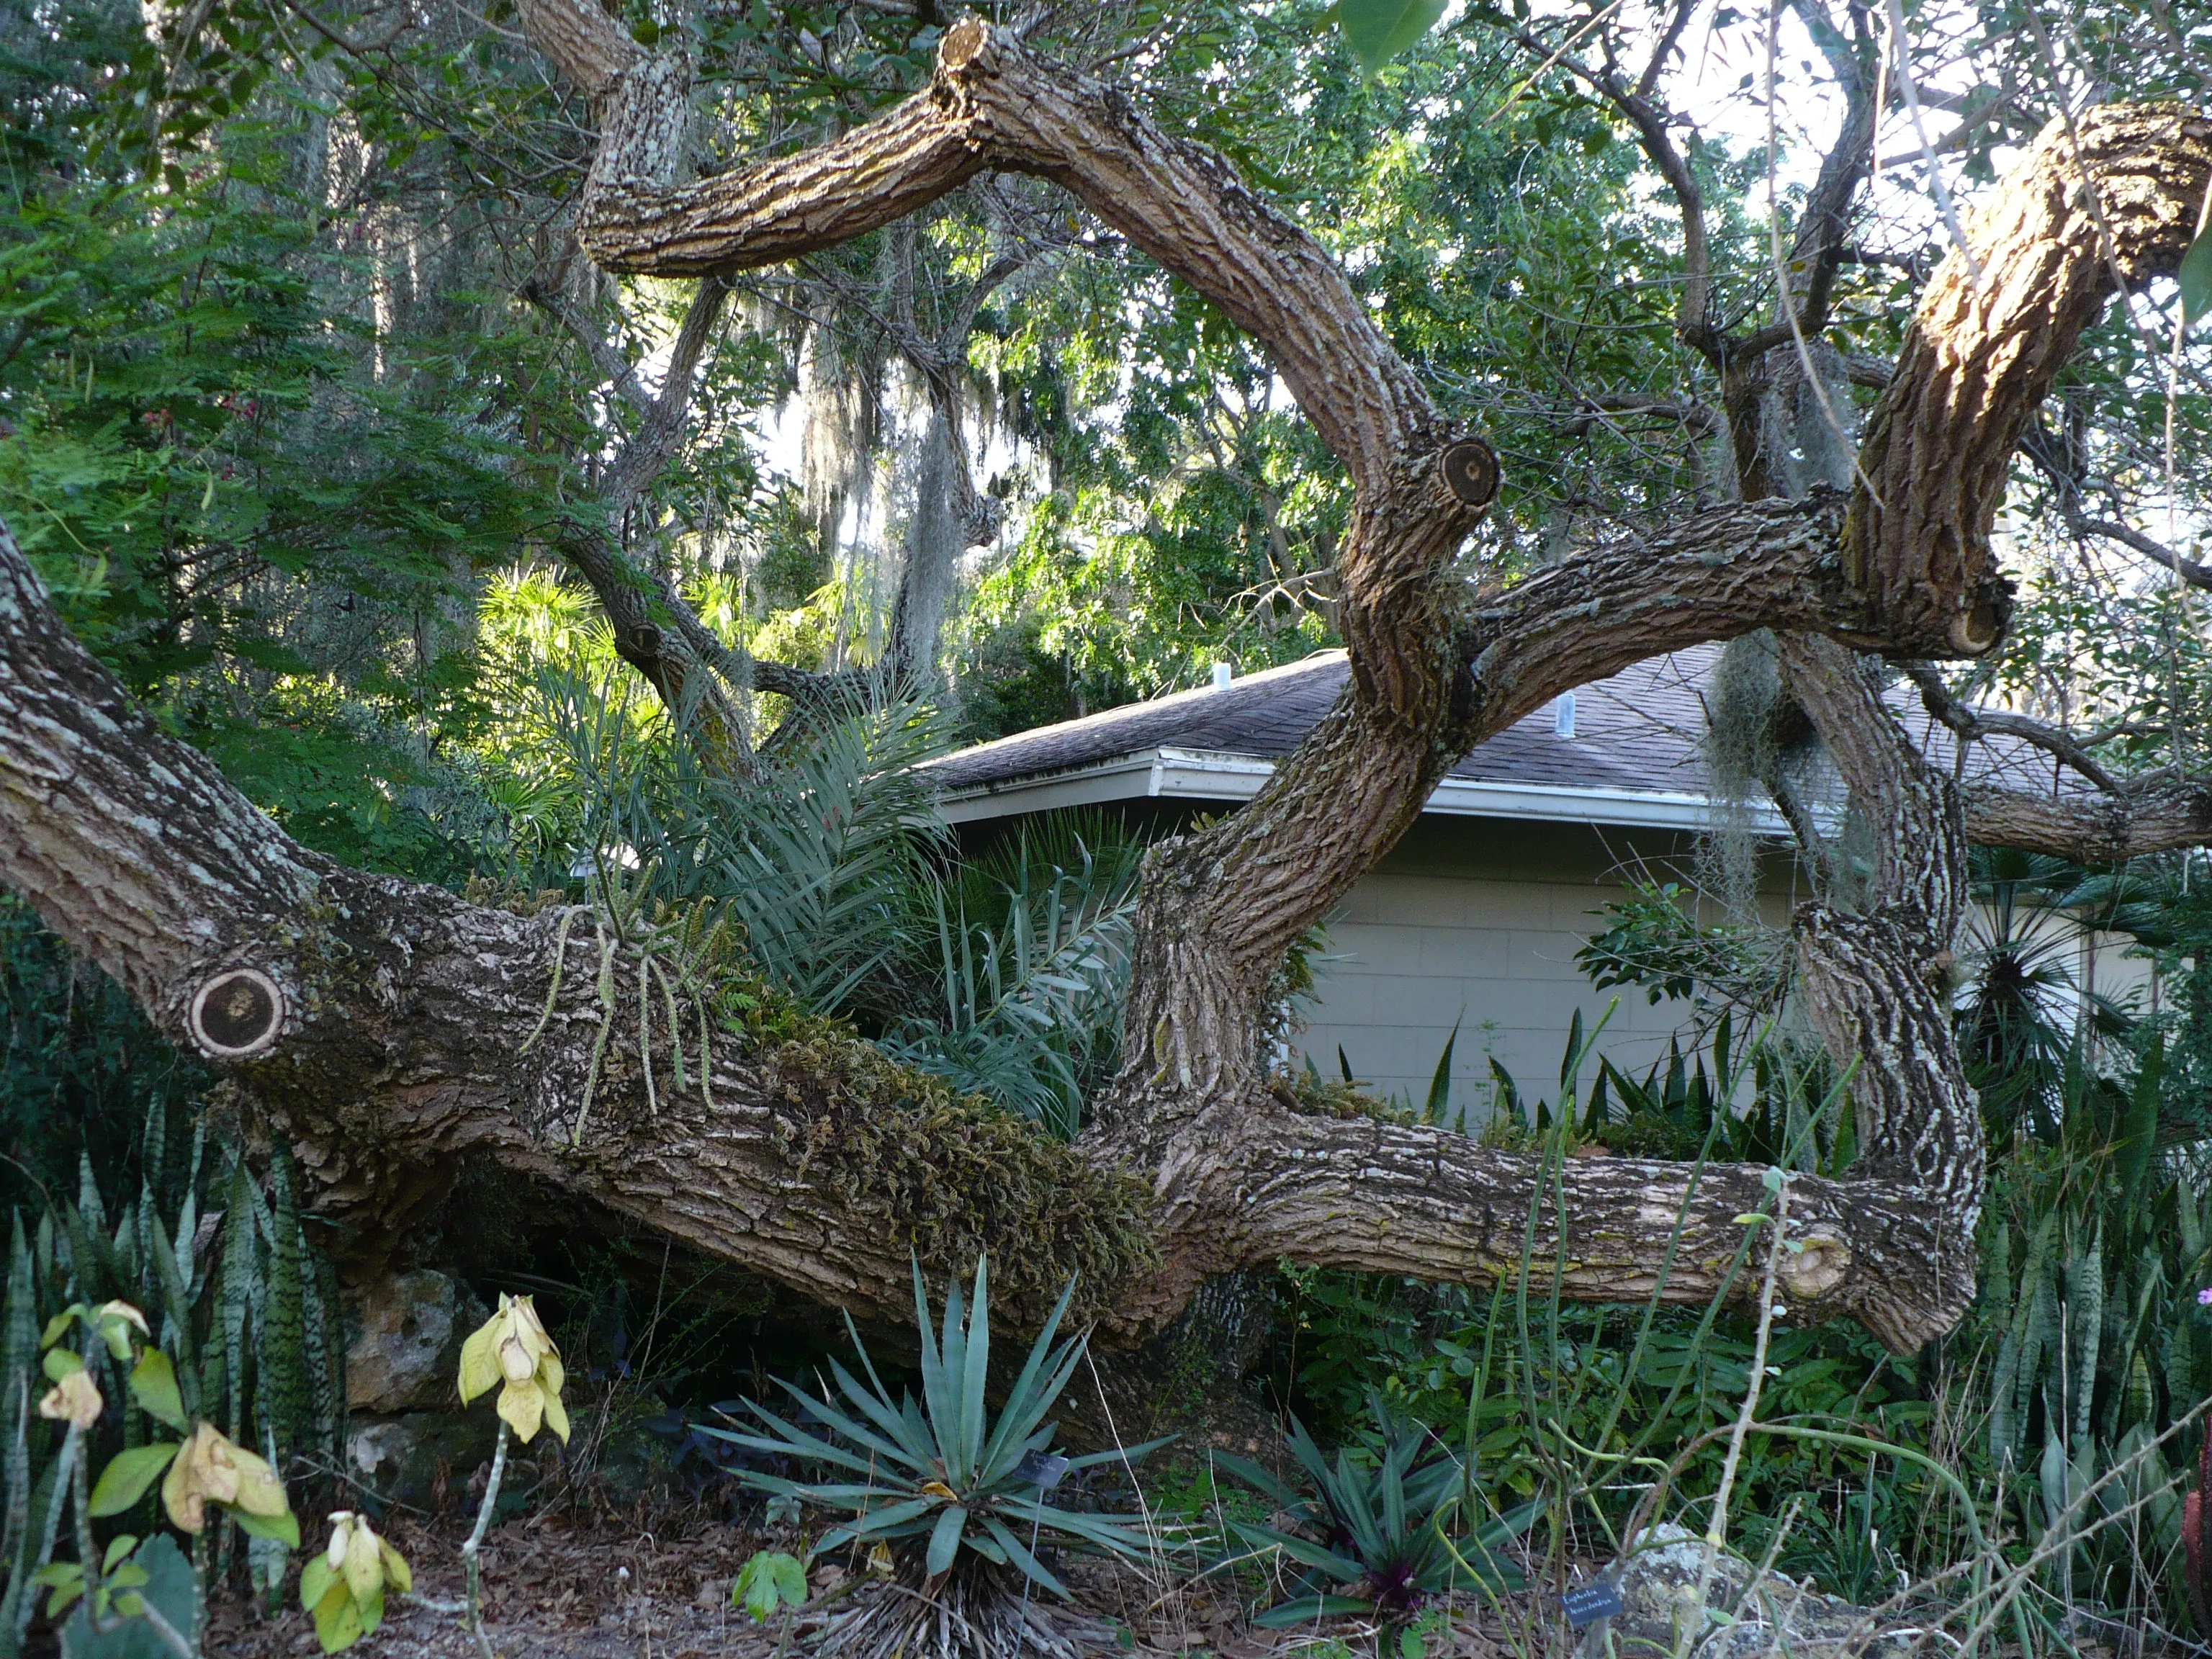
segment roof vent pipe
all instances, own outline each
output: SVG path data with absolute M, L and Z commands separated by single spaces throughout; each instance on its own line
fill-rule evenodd
M 1559 695 L 1554 702 L 1554 728 L 1556 737 L 1565 739 L 1573 739 L 1576 735 L 1576 707 L 1574 692 L 1568 691 Z
M 1217 661 L 1212 667 L 1212 685 L 1214 690 L 1226 689 L 1231 683 L 1233 673 L 1232 665 L 1225 661 Z

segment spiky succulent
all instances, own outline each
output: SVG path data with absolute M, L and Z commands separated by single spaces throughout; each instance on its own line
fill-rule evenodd
M 933 1580 L 951 1571 L 967 1557 L 1006 1568 L 1064 1597 L 1064 1583 L 1033 1553 L 1033 1541 L 1044 1534 L 1074 1548 L 1137 1557 L 1147 1538 L 1137 1519 L 1060 1509 L 1048 1501 L 1046 1492 L 1060 1474 L 1152 1449 L 1151 1445 L 1060 1461 L 1049 1453 L 1058 1425 L 1045 1420 L 1082 1359 L 1083 1335 L 1054 1343 L 1073 1288 L 1063 1292 L 994 1420 L 985 1403 L 990 1350 L 988 1266 L 979 1260 L 973 1284 L 971 1316 L 957 1282 L 948 1291 L 940 1330 L 933 1333 L 927 1297 L 918 1264 L 915 1270 L 915 1307 L 921 1334 L 922 1395 L 890 1394 L 847 1318 L 866 1383 L 834 1359 L 829 1364 L 840 1401 L 783 1384 L 812 1428 L 801 1426 L 750 1400 L 745 1405 L 764 1431 L 708 1431 L 746 1448 L 797 1461 L 840 1477 L 805 1481 L 749 1470 L 739 1478 L 757 1488 L 848 1516 L 815 1541 L 817 1555 L 856 1542 L 919 1553 L 924 1573 Z
M 1294 1457 L 1314 1484 L 1312 1494 L 1301 1492 L 1250 1460 L 1218 1453 L 1215 1464 L 1270 1499 L 1291 1519 L 1290 1530 L 1249 1522 L 1230 1522 L 1229 1532 L 1245 1548 L 1233 1560 L 1276 1553 L 1304 1568 L 1287 1598 L 1255 1617 L 1255 1624 L 1273 1627 L 1298 1624 L 1330 1613 L 1361 1613 L 1394 1620 L 1414 1614 L 1428 1600 L 1456 1590 L 1504 1590 L 1519 1586 L 1519 1570 L 1497 1551 L 1533 1520 L 1536 1506 L 1528 1505 L 1469 1533 L 1461 1514 L 1469 1488 L 1461 1460 L 1434 1444 L 1426 1431 L 1395 1419 L 1377 1396 L 1369 1401 L 1380 1437 L 1381 1462 L 1371 1467 L 1342 1447 L 1332 1465 L 1295 1415 L 1289 1420 L 1288 1442 Z

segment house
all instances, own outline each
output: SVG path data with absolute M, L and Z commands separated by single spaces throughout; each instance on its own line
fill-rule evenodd
M 1571 1021 L 1578 1011 L 1587 1031 L 1606 1018 L 1597 1048 L 1634 1076 L 1663 1057 L 1680 1021 L 1680 1004 L 1651 1006 L 1638 989 L 1598 993 L 1576 964 L 1577 951 L 1605 924 L 1598 915 L 1638 872 L 1665 879 L 1687 869 L 1697 836 L 1716 819 L 1702 755 L 1705 686 L 1720 653 L 1711 646 L 1650 659 L 1563 697 L 1476 748 L 1439 783 L 1420 819 L 1331 918 L 1316 1005 L 1295 1047 L 1331 1077 L 1344 1062 L 1371 1091 L 1421 1101 L 1453 1032 L 1453 1101 L 1478 1109 L 1491 1097 L 1492 1058 L 1529 1090 L 1553 1092 Z M 944 815 L 971 839 L 1030 814 L 1074 806 L 1115 811 L 1147 830 L 1165 831 L 1249 799 L 1337 697 L 1348 671 L 1340 650 L 1291 665 L 969 747 L 933 763 Z M 1794 860 L 1765 860 L 1760 906 L 1778 923 L 1807 892 Z M 2110 992 L 2116 974 L 2142 976 L 2111 945 L 2091 943 L 2081 967 Z M 1780 816 L 1765 802 L 1735 808 L 1728 821 L 1784 844 Z M 1977 750 L 1978 762 L 2050 777 L 2049 763 L 2032 752 Z M 1948 766 L 1949 738 L 1900 697 L 1899 709 Z

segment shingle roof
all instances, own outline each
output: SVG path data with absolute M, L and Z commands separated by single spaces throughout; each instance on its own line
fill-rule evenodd
M 1345 654 L 1335 650 L 1213 688 L 1173 694 L 970 747 L 932 763 L 933 780 L 955 797 L 1077 771 L 1164 748 L 1267 762 L 1288 755 L 1340 694 L 1348 672 Z M 1611 678 L 1577 690 L 1572 737 L 1558 734 L 1555 707 L 1547 706 L 1481 744 L 1452 769 L 1451 777 L 1482 783 L 1703 797 L 1708 788 L 1701 743 L 1705 724 L 1705 691 L 1721 651 L 1710 644 L 1646 659 Z M 1984 741 L 1969 756 L 1973 775 L 2047 793 L 2055 781 L 2050 758 L 2019 742 Z M 1954 756 L 1950 734 L 1930 722 L 1908 687 L 1893 690 L 1890 700 L 1930 758 L 1948 769 Z

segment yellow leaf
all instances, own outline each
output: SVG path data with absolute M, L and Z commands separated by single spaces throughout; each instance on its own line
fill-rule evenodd
M 94 1310 L 96 1319 L 116 1318 L 134 1326 L 141 1334 L 150 1337 L 150 1328 L 143 1314 L 133 1305 L 118 1298 L 104 1304 Z
M 271 1466 L 262 1457 L 225 1442 L 224 1445 L 235 1471 L 234 1496 L 225 1501 L 249 1515 L 272 1518 L 289 1513 L 289 1504 L 281 1480 Z
M 68 1372 L 41 1398 L 37 1410 L 43 1419 L 68 1421 L 82 1431 L 89 1431 L 101 1414 L 105 1402 L 89 1373 L 81 1368 Z
M 497 1405 L 497 1414 L 508 1424 L 521 1442 L 526 1444 L 538 1431 L 543 1415 L 544 1395 L 534 1382 L 508 1382 L 502 1391 Z
M 163 1482 L 163 1501 L 173 1522 L 184 1532 L 197 1534 L 205 1524 L 205 1505 L 210 1503 L 229 1506 L 251 1516 L 274 1519 L 289 1515 L 289 1506 L 281 1482 L 267 1462 L 228 1441 L 212 1424 L 203 1422 L 178 1452 Z
M 356 1520 L 351 1531 L 342 1570 L 348 1587 L 357 1603 L 366 1604 L 381 1590 L 384 1577 L 378 1540 L 364 1520 Z
M 945 1483 L 933 1480 L 922 1484 L 919 1489 L 921 1492 L 938 1497 L 948 1501 L 957 1501 L 957 1494 Z
M 380 1540 L 379 1547 L 386 1582 L 390 1588 L 404 1595 L 412 1591 L 411 1569 L 402 1556 L 388 1543 Z
M 566 1445 L 569 1438 L 570 1425 L 563 1406 L 556 1394 L 544 1391 L 541 1388 L 544 1423 Z
M 198 1436 L 186 1442 L 170 1465 L 162 1486 L 163 1504 L 173 1523 L 185 1533 L 197 1535 L 204 1527 L 205 1497 L 192 1472 L 198 1443 Z
M 508 1309 L 516 1334 L 532 1359 L 533 1372 L 539 1359 L 555 1352 L 554 1345 L 535 1312 L 533 1297 L 525 1296 L 512 1299 Z
M 459 1387 L 461 1401 L 466 1405 L 501 1381 L 501 1369 L 494 1350 L 506 1320 L 504 1313 L 493 1316 L 465 1341 L 459 1362 Z

